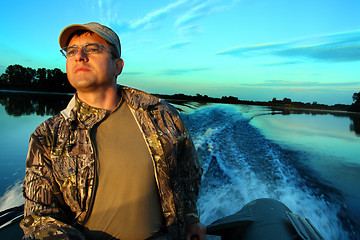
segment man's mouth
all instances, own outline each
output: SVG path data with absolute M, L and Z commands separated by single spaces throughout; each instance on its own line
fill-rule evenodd
M 81 72 L 85 72 L 90 71 L 90 69 L 86 67 L 79 67 L 75 68 L 75 73 Z

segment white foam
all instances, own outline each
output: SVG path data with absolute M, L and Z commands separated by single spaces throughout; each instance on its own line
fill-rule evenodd
M 23 204 L 24 203 L 24 199 L 22 195 L 22 184 L 20 180 L 13 185 L 9 187 L 6 191 L 3 196 L 0 197 L 0 211 L 2 211 L 12 207 L 18 206 Z
M 195 116 L 189 116 L 190 120 L 189 125 L 193 125 L 196 130 L 193 134 L 193 138 L 204 168 L 204 174 L 208 171 L 210 161 L 215 158 L 219 167 L 231 180 L 230 182 L 219 182 L 217 186 L 213 184 L 207 185 L 207 182 L 215 183 L 209 179 L 204 179 L 199 198 L 199 206 L 201 210 L 201 219 L 206 225 L 220 218 L 237 212 L 247 203 L 259 198 L 272 198 L 280 201 L 296 214 L 308 218 L 324 237 L 329 240 L 350 239 L 347 233 L 342 227 L 342 223 L 338 216 L 341 211 L 336 203 L 328 203 L 322 196 L 318 196 L 310 189 L 304 185 L 301 178 L 289 163 L 285 162 L 280 153 L 274 145 L 260 135 L 255 134 L 252 126 L 248 125 L 240 128 L 243 120 L 240 113 L 233 108 L 216 106 L 193 112 Z M 241 141 L 244 137 L 256 140 L 254 141 Z M 258 148 L 256 152 L 245 149 Z M 240 135 L 240 131 L 245 131 L 246 135 Z M 236 124 L 240 129 L 233 130 Z M 260 156 L 250 155 L 256 153 Z

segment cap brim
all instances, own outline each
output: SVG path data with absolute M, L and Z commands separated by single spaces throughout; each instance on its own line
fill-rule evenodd
M 69 39 L 73 33 L 79 30 L 90 30 L 88 31 L 94 32 L 93 30 L 89 28 L 84 25 L 80 24 L 72 24 L 74 25 L 70 25 L 64 29 L 63 30 L 60 34 L 59 37 L 59 43 L 61 48 L 66 47 L 71 39 Z

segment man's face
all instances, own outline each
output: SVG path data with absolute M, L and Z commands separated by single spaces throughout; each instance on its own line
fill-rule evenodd
M 116 84 L 116 78 L 121 72 L 122 69 L 122 59 L 113 59 L 111 55 L 106 49 L 102 49 L 100 52 L 91 54 L 86 54 L 81 47 L 74 56 L 67 58 L 66 67 L 68 79 L 71 85 L 78 91 L 83 91 L 83 92 L 105 89 Z M 82 47 L 86 44 L 91 43 L 98 43 L 103 44 L 106 48 L 111 49 L 108 43 L 102 38 L 96 34 L 85 33 L 79 36 L 74 36 L 69 42 L 68 46 L 75 46 Z M 119 70 L 119 60 L 121 65 Z

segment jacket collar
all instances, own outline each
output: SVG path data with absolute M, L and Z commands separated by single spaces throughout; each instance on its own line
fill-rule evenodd
M 77 94 L 76 93 L 70 101 L 68 105 L 61 113 L 65 120 L 71 124 L 69 125 L 75 126 L 70 123 L 77 122 L 78 122 L 80 128 L 86 128 L 91 129 L 94 125 L 100 121 L 106 116 L 108 111 L 100 108 L 93 107 L 80 100 L 77 96 Z
M 95 123 L 99 121 L 105 117 L 108 111 L 101 109 L 93 107 L 81 101 L 75 94 L 68 104 L 66 108 L 61 112 L 62 116 L 68 121 L 74 121 L 77 119 L 82 123 L 88 126 L 92 127 Z M 161 101 L 160 99 L 140 90 L 120 85 L 118 85 L 118 94 L 120 94 L 125 102 L 132 108 L 135 110 L 146 110 L 151 106 L 155 105 Z
M 150 106 L 154 106 L 155 105 L 161 101 L 162 100 L 154 96 L 143 91 L 128 87 L 124 86 L 118 85 L 118 94 L 122 94 L 121 95 L 127 104 L 132 108 L 136 110 L 140 110 L 138 109 L 144 110 L 148 109 Z

